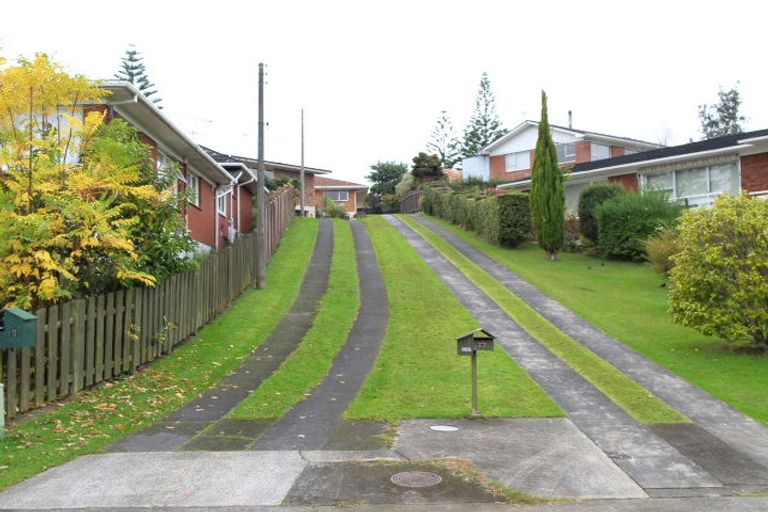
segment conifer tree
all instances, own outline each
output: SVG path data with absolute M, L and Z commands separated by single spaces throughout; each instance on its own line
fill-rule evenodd
M 156 94 L 155 84 L 150 81 L 147 75 L 141 54 L 136 50 L 134 45 L 130 44 L 124 56 L 121 61 L 121 69 L 115 74 L 115 78 L 132 83 L 148 98 Z M 152 103 L 156 105 L 161 110 L 162 106 L 158 104 L 162 101 L 159 97 L 151 98 Z
M 431 133 L 430 139 L 426 144 L 428 152 L 437 156 L 440 160 L 443 168 L 452 168 L 461 158 L 461 144 L 457 137 L 452 123 L 447 113 L 443 110 Z
M 504 129 L 496 112 L 495 99 L 491 90 L 491 86 L 488 74 L 484 72 L 481 78 L 479 87 L 475 102 L 475 109 L 465 129 L 462 144 L 462 156 L 466 158 L 478 155 L 483 148 L 505 134 L 508 130 Z
M 564 243 L 565 204 L 564 191 L 564 177 L 558 163 L 556 149 L 551 134 L 550 126 L 548 122 L 547 101 L 546 93 L 542 90 L 542 106 L 538 137 L 535 153 L 535 160 L 532 172 L 532 182 L 530 200 L 533 228 L 538 240 L 539 246 L 549 254 L 550 260 L 555 261 Z

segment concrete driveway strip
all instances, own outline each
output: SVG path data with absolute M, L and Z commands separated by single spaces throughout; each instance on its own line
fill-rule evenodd
M 438 234 L 464 255 L 484 269 L 558 328 L 588 348 L 683 413 L 699 426 L 764 466 L 768 467 L 768 427 L 734 409 L 607 334 L 559 302 L 548 296 L 503 265 L 454 234 L 417 214 L 414 219 Z
M 198 398 L 193 400 L 174 413 L 146 429 L 119 441 L 108 448 L 112 452 L 130 452 L 173 451 L 192 439 L 209 425 L 221 419 L 244 399 L 278 368 L 299 344 L 312 325 L 319 302 L 327 290 L 334 242 L 332 221 L 323 218 L 320 222 L 320 228 L 310 265 L 305 275 L 298 297 L 287 314 L 268 337 L 236 370 Z
M 649 428 L 635 420 L 588 381 L 541 345 L 517 324 L 493 301 L 423 238 L 401 221 L 389 215 L 386 219 L 407 238 L 409 242 L 448 285 L 459 300 L 483 326 L 498 336 L 500 345 L 528 371 L 531 375 L 569 415 L 572 421 L 642 488 L 684 488 L 717 487 L 722 485 L 699 466 L 682 455 L 668 443 L 653 433 Z
M 192 452 L 130 453 L 85 456 L 36 476 L 0 494 L 0 509 L 19 509 L 23 510 L 68 508 L 167 507 L 250 506 L 279 505 L 308 463 L 296 452 Z
M 375 361 L 386 332 L 388 317 L 388 299 L 380 267 L 369 236 L 364 225 L 357 221 L 352 221 L 360 285 L 360 311 L 346 344 L 335 360 L 332 368 L 319 387 L 308 397 L 297 405 L 267 431 L 254 446 L 256 450 L 292 449 L 315 450 L 323 448 L 340 421 L 340 417 L 357 394 Z

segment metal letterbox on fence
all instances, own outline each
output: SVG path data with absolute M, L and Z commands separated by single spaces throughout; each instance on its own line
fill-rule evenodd
M 0 312 L 0 348 L 11 348 L 34 347 L 36 343 L 37 327 L 37 316 L 18 308 L 10 308 Z

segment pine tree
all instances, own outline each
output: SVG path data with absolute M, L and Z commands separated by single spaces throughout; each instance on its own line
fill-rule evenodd
M 482 75 L 475 103 L 475 108 L 464 132 L 464 139 L 462 143 L 462 156 L 466 158 L 478 155 L 483 148 L 505 134 L 507 130 L 503 128 L 500 120 L 496 112 L 495 101 L 488 76 L 485 71 Z
M 546 94 L 542 90 L 542 107 L 538 138 L 535 153 L 535 160 L 532 172 L 532 185 L 530 195 L 530 200 L 533 228 L 538 240 L 539 246 L 549 254 L 550 260 L 555 261 L 564 243 L 565 204 L 564 193 L 564 177 L 558 163 L 556 149 L 552 137 L 548 119 Z
M 150 82 L 140 53 L 136 49 L 132 43 L 127 50 L 121 61 L 121 69 L 115 74 L 115 78 L 132 83 L 148 98 L 157 93 L 154 83 Z M 160 110 L 163 107 L 159 104 L 162 100 L 158 97 L 150 99 Z
M 739 110 L 741 102 L 738 84 L 731 89 L 726 91 L 721 87 L 718 92 L 719 100 L 718 104 L 699 106 L 699 115 L 702 127 L 701 131 L 706 139 L 733 134 L 744 133 L 740 123 L 745 122 L 745 117 L 739 114 Z
M 431 133 L 430 140 L 426 145 L 428 153 L 437 155 L 441 162 L 442 168 L 452 168 L 461 158 L 461 144 L 457 137 L 452 123 L 446 112 L 442 111 Z

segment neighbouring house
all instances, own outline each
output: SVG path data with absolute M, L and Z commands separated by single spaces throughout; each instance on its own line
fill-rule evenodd
M 450 168 L 443 168 L 442 172 L 449 182 L 456 182 L 461 181 L 463 177 L 462 170 L 458 169 Z
M 329 198 L 339 205 L 344 207 L 347 212 L 348 216 L 353 217 L 357 214 L 359 208 L 363 208 L 367 194 L 368 186 L 351 182 L 329 178 L 322 176 L 316 176 L 314 183 L 316 207 L 322 208 L 325 198 Z
M 106 81 L 100 86 L 112 93 L 103 100 L 105 105 L 95 105 L 88 108 L 107 108 L 107 122 L 117 118 L 123 119 L 140 131 L 142 141 L 151 146 L 154 160 L 159 173 L 173 165 L 179 166 L 181 173 L 177 186 L 177 190 L 186 190 L 189 194 L 188 204 L 184 211 L 185 220 L 191 237 L 198 243 L 201 251 L 208 251 L 215 248 L 221 248 L 234 240 L 238 233 L 246 233 L 252 231 L 252 195 L 255 188 L 253 175 L 248 173 L 248 169 L 227 169 L 218 163 L 169 120 L 166 116 L 131 83 L 120 81 Z
M 745 192 L 755 197 L 768 198 L 768 129 L 739 134 L 729 135 L 671 147 L 666 147 L 594 161 L 578 163 L 572 167 L 566 182 L 566 203 L 568 212 L 575 213 L 580 192 L 587 185 L 606 181 L 620 183 L 629 190 L 642 191 L 655 189 L 668 192 L 670 200 L 683 202 L 687 207 L 710 206 L 718 196 L 724 193 L 733 194 Z M 528 176 L 511 183 L 499 185 L 501 189 L 528 191 L 532 182 Z
M 306 216 L 315 217 L 315 181 L 317 175 L 331 174 L 330 170 L 308 167 L 305 166 L 305 204 Z M 271 161 L 265 161 L 265 171 L 267 179 L 283 179 L 300 181 L 300 176 L 301 166 Z M 259 162 L 257 158 L 238 156 L 221 153 L 210 148 L 202 147 L 216 161 L 222 163 L 230 163 L 235 162 L 242 163 L 256 175 Z M 300 209 L 300 204 L 297 204 L 296 209 Z
M 462 163 L 462 170 L 464 179 L 472 177 L 489 181 L 511 182 L 530 177 L 535 155 L 535 149 L 538 138 L 538 122 L 527 120 L 515 127 L 506 134 L 481 150 L 480 155 L 464 159 Z M 660 148 L 661 145 L 634 139 L 603 134 L 559 126 L 551 125 L 552 136 L 557 148 L 558 163 L 564 167 Z

